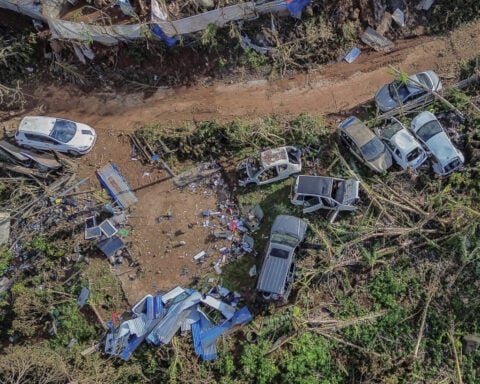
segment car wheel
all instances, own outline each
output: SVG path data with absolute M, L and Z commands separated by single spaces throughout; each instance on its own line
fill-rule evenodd
M 80 153 L 77 151 L 73 150 L 69 150 L 67 153 L 73 156 L 78 157 L 80 156 Z

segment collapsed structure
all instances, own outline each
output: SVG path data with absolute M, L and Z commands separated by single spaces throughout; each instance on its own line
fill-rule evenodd
M 163 295 L 147 295 L 131 308 L 132 318 L 119 323 L 113 320 L 107 323 L 109 330 L 106 337 L 105 346 L 105 353 L 111 355 L 119 355 L 124 360 L 128 360 L 134 351 L 144 340 L 149 344 L 159 345 L 169 343 L 180 329 L 184 333 L 191 331 L 195 353 L 204 360 L 211 360 L 216 358 L 216 340 L 222 335 L 238 326 L 244 325 L 252 320 L 252 316 L 247 307 L 235 309 L 240 297 L 236 292 L 231 292 L 220 286 L 216 286 L 204 295 L 195 290 L 177 287 Z M 224 319 L 214 326 L 206 312 L 209 308 L 213 308 L 221 313 Z
M 162 39 L 167 45 L 172 46 L 178 41 L 175 37 L 204 30 L 211 24 L 221 27 L 232 21 L 253 19 L 264 13 L 289 13 L 294 16 L 299 16 L 303 8 L 309 4 L 311 0 L 276 0 L 260 4 L 252 1 L 214 9 L 195 15 L 177 20 L 171 20 L 165 3 L 155 0 L 151 0 L 150 7 L 150 16 L 144 20 L 137 14 L 128 0 L 117 1 L 123 15 L 127 17 L 127 22 L 133 21 L 133 24 L 114 24 L 104 25 L 64 20 L 62 17 L 72 5 L 76 4 L 76 0 L 0 0 L 0 7 L 23 14 L 48 25 L 52 39 L 75 41 L 83 45 L 95 42 L 105 45 L 115 45 L 121 42 L 139 40 L 155 37 Z

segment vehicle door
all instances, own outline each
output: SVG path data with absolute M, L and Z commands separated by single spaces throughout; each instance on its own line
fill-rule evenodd
M 324 203 L 320 197 L 319 196 L 311 195 L 305 195 L 304 200 L 303 207 L 303 213 L 309 213 L 324 208 Z
M 341 131 L 340 132 L 340 136 L 341 140 L 349 149 L 360 161 L 364 162 L 363 156 L 361 154 L 360 150 L 351 138 L 345 132 Z
M 59 143 L 53 139 L 45 136 L 34 134 L 25 134 L 25 137 L 30 141 L 26 144 L 36 148 L 46 150 L 61 150 L 61 148 L 56 147 L 60 147 Z

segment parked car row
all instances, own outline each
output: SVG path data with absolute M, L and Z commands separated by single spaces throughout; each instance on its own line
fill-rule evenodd
M 453 172 L 460 170 L 464 163 L 464 156 L 452 143 L 445 130 L 433 113 L 425 111 L 417 115 L 412 121 L 409 130 L 399 120 L 392 118 L 381 128 L 375 129 L 376 135 L 363 123 L 355 117 L 351 117 L 342 122 L 337 129 L 341 140 L 359 160 L 371 169 L 377 172 L 386 171 L 392 164 L 392 158 L 404 170 L 408 168 L 416 170 L 430 157 L 434 173 L 440 176 L 447 176 Z

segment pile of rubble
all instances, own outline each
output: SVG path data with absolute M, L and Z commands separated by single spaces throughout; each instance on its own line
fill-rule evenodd
M 235 292 L 231 292 L 221 286 L 217 286 L 204 295 L 195 290 L 177 287 L 163 295 L 147 295 L 131 308 L 131 312 L 121 316 L 129 319 L 115 319 L 107 323 L 109 330 L 106 337 L 105 346 L 105 353 L 111 355 L 119 355 L 124 360 L 128 360 L 143 341 L 153 345 L 169 344 L 179 330 L 184 334 L 191 331 L 195 353 L 205 360 L 215 359 L 217 355 L 216 346 L 216 340 L 227 332 L 246 324 L 252 320 L 252 316 L 247 307 L 236 309 L 241 296 Z M 222 314 L 223 320 L 214 325 L 207 314 L 212 308 Z

